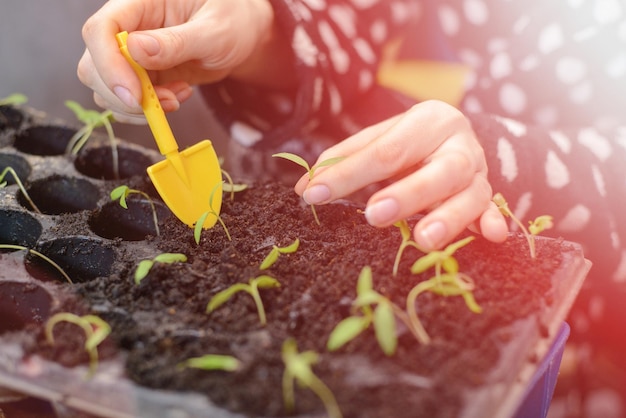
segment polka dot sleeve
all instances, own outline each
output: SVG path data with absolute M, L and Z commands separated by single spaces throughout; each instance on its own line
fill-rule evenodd
M 203 95 L 232 138 L 244 147 L 272 147 L 296 136 L 304 135 L 314 130 L 332 130 L 345 106 L 365 92 L 371 90 L 375 82 L 375 73 L 380 61 L 382 44 L 402 28 L 403 23 L 409 21 L 417 11 L 417 4 L 410 0 L 271 0 L 282 33 L 289 39 L 295 55 L 294 70 L 297 76 L 298 84 L 296 89 L 275 90 L 227 80 L 220 83 L 203 87 Z

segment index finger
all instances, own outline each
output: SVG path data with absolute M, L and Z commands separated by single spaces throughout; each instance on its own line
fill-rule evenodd
M 130 32 L 139 29 L 151 21 L 154 25 L 158 20 L 159 10 L 163 9 L 152 2 L 149 8 L 145 0 L 112 0 L 107 3 L 87 20 L 82 29 L 82 36 L 96 71 L 107 88 L 115 93 L 126 106 L 132 107 L 133 103 L 129 103 L 128 98 L 121 89 L 125 89 L 139 104 L 141 100 L 141 87 L 138 79 L 130 65 L 120 52 L 115 36 L 119 32 L 125 30 Z

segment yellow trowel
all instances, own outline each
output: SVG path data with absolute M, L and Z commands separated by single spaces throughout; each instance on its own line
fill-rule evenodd
M 184 223 L 192 227 L 205 212 L 209 213 L 203 225 L 204 228 L 211 228 L 216 222 L 221 208 L 222 198 L 222 174 L 217 156 L 210 140 L 204 140 L 179 152 L 177 144 L 146 70 L 142 67 L 130 56 L 126 45 L 128 33 L 124 31 L 117 34 L 116 38 L 121 52 L 130 64 L 139 78 L 142 88 L 142 108 L 161 154 L 165 156 L 165 159 L 147 168 L 147 172 L 160 196 L 173 213 Z

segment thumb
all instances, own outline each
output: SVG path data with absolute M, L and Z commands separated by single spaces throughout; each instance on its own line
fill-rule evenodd
M 192 61 L 199 62 L 202 67 L 207 70 L 216 70 L 229 69 L 239 64 L 248 57 L 254 47 L 251 43 L 241 39 L 236 34 L 220 33 L 205 20 L 192 20 L 180 25 L 152 30 L 130 32 L 127 43 L 130 53 L 137 62 L 148 70 L 167 70 Z

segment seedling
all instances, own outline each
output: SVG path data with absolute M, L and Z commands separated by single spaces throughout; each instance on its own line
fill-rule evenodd
M 413 247 L 417 249 L 422 252 L 427 252 L 422 249 L 419 246 L 416 242 L 411 239 L 411 231 L 407 221 L 406 220 L 402 220 L 392 224 L 399 228 L 401 233 L 402 241 L 398 249 L 395 260 L 393 268 L 393 277 L 397 276 L 400 261 L 403 253 L 405 249 L 409 247 Z
M 344 157 L 336 157 L 325 160 L 317 164 L 312 167 L 308 164 L 306 160 L 299 156 L 291 153 L 286 152 L 282 152 L 271 155 L 273 157 L 277 157 L 286 159 L 295 163 L 303 167 L 307 171 L 309 176 L 309 180 L 313 179 L 316 170 L 321 167 L 328 166 L 335 164 L 346 158 Z M 320 222 L 314 205 L 310 205 L 314 217 L 317 224 L 320 225 Z
M 176 262 L 186 262 L 187 258 L 185 254 L 177 253 L 162 253 L 151 259 L 144 260 L 140 261 L 135 271 L 134 280 L 137 285 L 146 277 L 155 263 L 163 263 L 172 264 Z
M 481 307 L 477 304 L 473 296 L 472 291 L 474 287 L 472 280 L 466 275 L 459 272 L 459 267 L 458 262 L 453 255 L 458 249 L 470 243 L 476 237 L 470 236 L 449 245 L 444 250 L 438 251 L 433 251 L 418 259 L 411 268 L 412 274 L 419 274 L 424 272 L 431 268 L 435 268 L 435 276 L 419 284 L 412 288 L 407 297 L 406 302 L 408 316 L 412 327 L 423 329 L 422 325 L 418 318 L 415 306 L 417 297 L 426 290 L 442 296 L 462 296 L 471 312 L 479 313 L 482 311 Z M 430 338 L 426 335 L 425 343 L 430 342 Z
M 213 189 L 209 197 L 209 210 L 201 214 L 199 218 L 196 222 L 194 229 L 194 239 L 197 245 L 199 245 L 204 223 L 209 215 L 215 216 L 220 223 L 224 230 L 226 234 L 229 241 L 231 241 L 231 237 L 229 232 L 224 222 L 218 212 L 213 208 L 213 204 L 214 196 L 216 192 L 220 185 L 219 182 Z
M 206 312 L 210 313 L 229 300 L 232 296 L 241 291 L 243 291 L 251 295 L 256 305 L 260 322 L 263 326 L 266 325 L 266 316 L 264 307 L 260 296 L 259 289 L 268 289 L 280 287 L 280 283 L 275 279 L 266 275 L 262 275 L 250 279 L 248 284 L 242 283 L 237 283 L 219 292 L 212 297 L 207 306 Z
M 260 270 L 265 270 L 271 267 L 278 259 L 281 254 L 288 254 L 296 252 L 299 246 L 300 242 L 298 238 L 294 242 L 288 246 L 284 247 L 279 247 L 274 244 L 272 249 L 265 258 L 262 262 L 260 266 Z
M 119 200 L 120 205 L 125 209 L 128 209 L 127 200 L 126 202 L 127 197 L 131 194 L 138 194 L 145 198 L 148 202 L 151 207 L 156 236 L 160 236 L 160 231 L 158 221 L 156 208 L 153 201 L 150 196 L 146 193 L 142 191 L 136 189 L 132 189 L 125 185 L 117 186 L 112 192 L 111 190 L 110 196 L 113 201 Z
M 358 279 L 356 291 L 357 296 L 352 305 L 354 314 L 342 320 L 332 331 L 327 342 L 328 351 L 335 351 L 359 335 L 373 325 L 376 338 L 381 348 L 386 355 L 390 356 L 394 354 L 397 348 L 396 317 L 403 321 L 420 342 L 428 337 L 423 329 L 411 328 L 409 320 L 405 313 L 390 300 L 373 289 L 373 284 L 371 268 L 367 266 L 362 269 Z
M 226 371 L 231 372 L 236 371 L 241 367 L 241 362 L 233 356 L 226 355 L 209 354 L 199 357 L 190 358 L 178 364 L 177 367 L 180 370 L 187 368 L 191 368 L 212 371 Z
M 8 182 L 5 179 L 8 174 L 11 174 L 24 197 L 30 205 L 35 212 L 40 214 L 42 213 L 30 197 L 19 177 L 13 168 L 9 166 L 4 169 L 0 175 L 0 189 L 7 186 Z
M 54 339 L 53 330 L 56 324 L 60 322 L 68 322 L 77 325 L 83 329 L 86 338 L 84 347 L 90 358 L 90 365 L 88 375 L 89 378 L 95 373 L 99 361 L 97 348 L 111 332 L 111 327 L 102 319 L 94 315 L 79 316 L 68 312 L 56 313 L 46 321 L 45 331 L 46 339 L 50 344 L 54 344 Z
M 23 250 L 27 251 L 32 254 L 42 259 L 49 264 L 59 272 L 64 278 L 68 283 L 73 284 L 72 280 L 66 272 L 55 262 L 51 259 L 45 255 L 33 249 L 23 246 L 19 245 L 5 244 L 0 244 L 0 249 L 10 249 L 22 251 Z
M 221 171 L 223 176 L 228 180 L 223 184 L 223 192 L 230 193 L 230 197 L 231 201 L 234 200 L 234 194 L 245 190 L 248 188 L 248 184 L 235 184 L 231 176 L 226 170 L 222 169 Z
M 528 243 L 530 251 L 530 256 L 532 259 L 536 258 L 535 236 L 548 229 L 553 228 L 553 218 L 549 215 L 542 215 L 529 222 L 529 226 L 527 229 L 522 222 L 514 215 L 513 211 L 509 208 L 508 203 L 501 193 L 496 193 L 493 198 L 493 200 L 502 214 L 507 217 L 510 217 L 513 221 L 520 229 L 524 235 Z
M 295 407 L 295 403 L 294 380 L 301 386 L 309 389 L 317 395 L 325 406 L 327 413 L 330 418 L 341 418 L 342 414 L 331 390 L 325 385 L 323 381 L 316 376 L 312 370 L 312 366 L 317 363 L 319 357 L 317 353 L 313 351 L 298 352 L 297 343 L 293 338 L 289 338 L 282 344 L 282 358 L 285 365 L 282 382 L 283 390 L 283 396 L 285 407 L 288 412 L 292 412 Z
M 119 162 L 117 146 L 111 123 L 114 119 L 111 111 L 107 110 L 100 112 L 93 110 L 85 110 L 79 103 L 69 100 L 64 103 L 71 110 L 72 110 L 79 121 L 83 122 L 84 126 L 77 131 L 72 137 L 68 143 L 67 152 L 75 156 L 79 152 L 89 139 L 96 128 L 103 126 L 107 132 L 110 143 L 113 161 L 113 173 L 115 178 L 119 180 Z
M 4 98 L 0 99 L 0 106 L 11 106 L 23 104 L 27 102 L 28 100 L 27 96 L 23 94 L 19 93 L 14 93 Z

